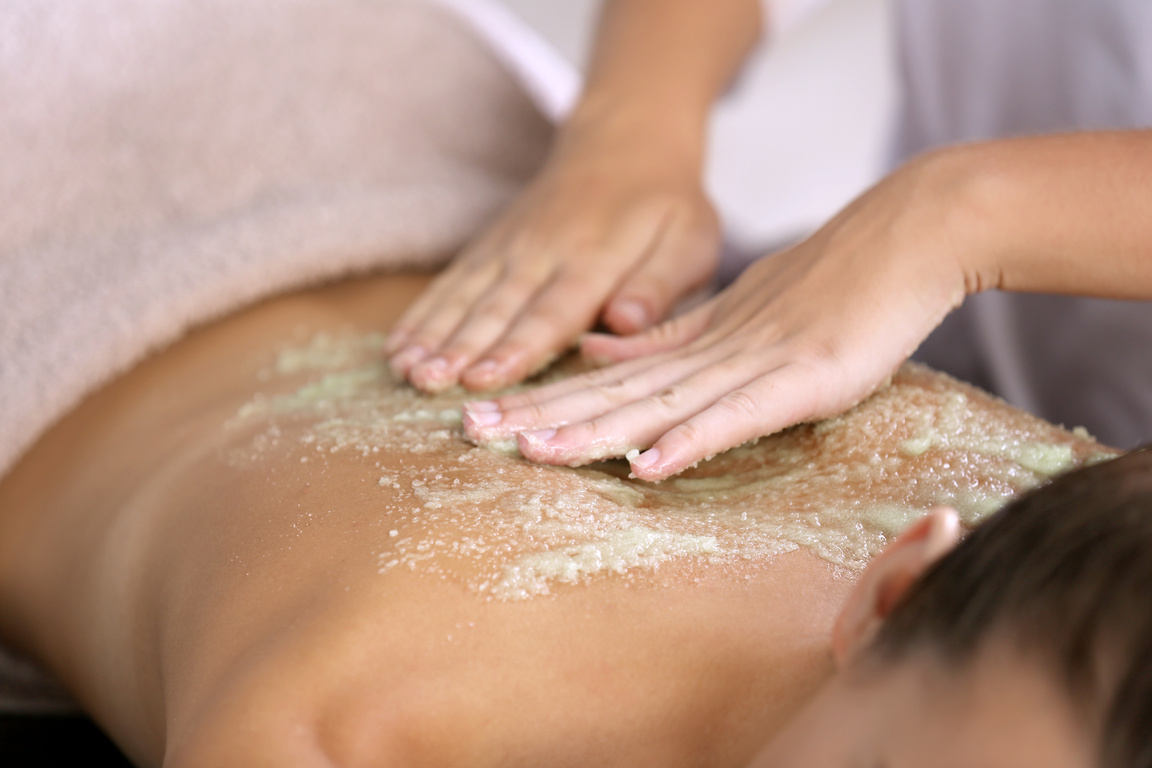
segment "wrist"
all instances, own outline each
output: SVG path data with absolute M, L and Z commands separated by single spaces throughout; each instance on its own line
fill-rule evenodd
M 702 177 L 705 153 L 708 110 L 706 106 L 695 106 L 662 98 L 657 94 L 628 95 L 601 88 L 586 92 L 558 133 L 553 152 L 557 156 L 590 152 L 612 154 L 620 153 L 630 158 L 649 156 L 670 170 L 688 173 L 697 178 Z
M 926 198 L 932 201 L 932 224 L 937 233 L 939 252 L 946 254 L 963 283 L 963 293 L 967 295 L 1004 288 L 1004 270 L 1011 241 L 1011 211 L 1006 200 L 1010 197 L 1006 188 L 1008 181 L 994 145 L 982 143 L 956 145 L 932 151 L 912 162 L 909 167 L 917 168 L 926 180 Z

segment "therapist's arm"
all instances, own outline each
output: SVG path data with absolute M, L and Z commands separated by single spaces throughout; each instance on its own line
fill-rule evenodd
M 716 217 L 701 185 L 706 125 L 710 105 L 727 86 L 762 32 L 758 0 L 609 0 L 602 11 L 590 70 L 582 97 L 560 131 L 544 168 L 511 207 L 455 260 L 394 327 L 387 346 L 393 368 L 424 390 L 439 390 L 459 382 L 474 390 L 503 386 L 525 378 L 571 344 L 599 320 L 616 332 L 633 333 L 663 319 L 673 303 L 711 278 L 718 255 L 720 235 Z
M 931 153 L 902 167 L 857 199 L 805 242 L 753 264 L 733 286 L 693 312 L 633 337 L 589 336 L 583 344 L 584 353 L 617 364 L 568 381 L 469 408 L 465 422 L 470 435 L 483 439 L 516 433 L 524 456 L 545 463 L 580 464 L 636 448 L 644 451 L 630 459 L 634 474 L 647 480 L 663 479 L 710 455 L 793 424 L 835 415 L 854 405 L 881 384 L 943 318 L 969 294 L 991 289 L 1152 300 L 1152 130 L 1024 138 L 960 146 Z

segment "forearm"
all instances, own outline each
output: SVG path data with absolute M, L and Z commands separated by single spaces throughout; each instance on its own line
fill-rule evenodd
M 672 151 L 697 164 L 701 161 L 708 113 L 712 103 L 727 86 L 762 33 L 759 0 L 609 0 L 602 11 L 585 91 L 561 135 L 562 140 L 587 133 L 589 126 L 642 140 L 647 145 L 654 141 L 661 142 L 663 151 Z
M 945 200 L 957 200 L 960 215 L 952 220 L 962 226 L 953 231 L 962 247 L 958 252 L 968 294 L 987 289 L 1071 294 L 1123 299 L 1152 299 L 1152 131 L 1086 133 L 1024 138 L 969 145 L 939 152 Z

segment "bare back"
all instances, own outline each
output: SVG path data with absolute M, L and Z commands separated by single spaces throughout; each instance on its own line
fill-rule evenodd
M 423 287 L 426 278 L 384 275 L 277 299 L 204 328 L 93 396 L 49 433 L 0 485 L 0 608 L 3 636 L 45 662 L 140 765 L 353 765 L 738 765 L 745 762 L 829 672 L 828 633 L 835 612 L 860 565 L 919 510 L 941 503 L 958 505 L 971 522 L 1016 491 L 1102 453 L 1099 445 L 1025 416 L 982 394 L 920 369 L 904 370 L 891 387 L 840 420 L 798 428 L 737 450 L 656 487 L 627 478 L 623 462 L 579 470 L 542 467 L 465 442 L 458 427 L 459 392 L 428 400 L 396 384 L 377 359 L 373 340 Z

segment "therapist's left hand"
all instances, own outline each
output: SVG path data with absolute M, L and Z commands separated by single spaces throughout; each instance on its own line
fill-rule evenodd
M 973 243 L 971 222 L 950 193 L 956 186 L 948 164 L 928 159 L 909 164 L 864 194 L 807 241 L 754 263 L 732 286 L 692 312 L 632 337 L 586 336 L 581 346 L 584 355 L 613 365 L 528 392 L 465 406 L 465 430 L 479 442 L 517 434 L 521 454 L 535 462 L 576 466 L 646 448 L 630 458 L 633 474 L 648 481 L 666 478 L 711 455 L 794 424 L 830 417 L 849 409 L 883 383 L 929 333 L 972 290 L 962 258 Z

